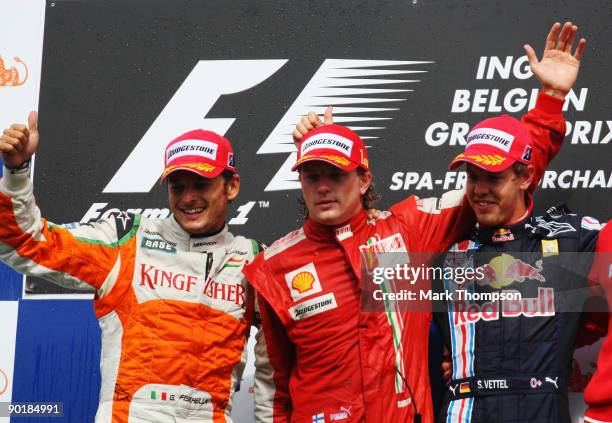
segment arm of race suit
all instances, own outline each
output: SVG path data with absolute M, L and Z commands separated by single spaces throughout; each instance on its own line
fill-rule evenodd
M 73 224 L 64 227 L 55 225 L 42 218 L 33 196 L 33 185 L 28 175 L 29 168 L 16 171 L 11 171 L 5 167 L 3 177 L 0 181 L 0 259 L 16 270 L 27 275 L 40 277 L 64 287 L 80 289 L 92 287 L 100 290 L 119 270 L 119 255 L 117 234 L 113 219 L 85 225 Z
M 289 380 L 294 361 L 293 346 L 287 336 L 284 326 L 272 308 L 259 294 L 256 301 L 260 325 L 256 336 L 255 359 L 255 422 L 260 423 L 282 423 L 290 421 L 292 406 L 289 390 Z
M 600 285 L 603 263 L 600 257 L 596 254 L 594 258 L 592 254 L 585 255 L 580 264 L 583 268 L 578 270 L 584 274 L 588 274 L 588 281 L 590 288 L 590 298 L 587 299 L 581 321 L 581 329 L 577 336 L 576 346 L 582 346 L 594 343 L 599 338 L 605 336 L 607 329 L 607 313 L 600 312 L 606 308 L 605 293 Z M 580 235 L 580 252 L 589 253 L 601 249 L 598 240 L 601 233 L 601 226 L 596 219 L 589 217 L 584 217 L 581 222 Z
M 422 199 L 412 196 L 389 209 L 403 220 L 408 236 L 417 241 L 419 245 L 413 246 L 413 251 L 426 252 L 442 252 L 449 248 L 456 240 L 466 237 L 476 222 L 473 212 L 464 195 L 465 190 L 457 190 L 444 193 L 440 198 L 430 198 Z M 530 110 L 523 118 L 524 124 L 528 127 L 534 143 L 533 160 L 536 171 L 531 190 L 535 189 L 549 163 L 559 150 L 565 133 L 565 121 L 561 112 L 563 100 L 541 93 L 534 109 Z
M 528 129 L 531 135 L 533 142 L 533 164 L 535 168 L 535 172 L 533 181 L 529 189 L 532 194 L 543 176 L 545 171 L 549 164 L 560 150 L 565 135 L 566 127 L 566 123 L 562 113 L 563 100 L 541 92 L 538 96 L 535 107 L 522 117 L 522 122 Z
M 588 407 L 585 413 L 585 422 L 612 422 L 612 340 L 609 335 L 604 341 L 599 352 L 597 360 L 596 371 L 584 391 L 584 400 Z M 612 226 L 609 221 L 600 233 L 596 250 L 597 254 L 591 275 L 593 280 L 601 285 L 607 297 L 608 305 L 612 304 Z M 608 313 L 598 313 L 601 315 L 605 314 L 608 318 L 608 329 L 612 328 L 612 315 Z

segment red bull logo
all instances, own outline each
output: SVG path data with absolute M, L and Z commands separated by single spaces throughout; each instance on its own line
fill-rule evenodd
M 522 283 L 529 279 L 541 282 L 547 281 L 543 275 L 543 264 L 542 260 L 536 261 L 535 266 L 529 264 L 510 255 L 504 253 L 492 259 L 489 263 L 485 264 L 481 267 L 483 278 L 478 280 L 479 285 L 488 285 L 496 289 L 500 289 L 509 285 L 516 281 Z
M 555 315 L 554 296 L 554 288 L 538 288 L 538 296 L 535 298 L 523 298 L 506 300 L 502 303 L 498 302 L 485 302 L 481 304 L 471 304 L 464 300 L 454 301 L 453 303 L 455 311 L 453 315 L 455 325 L 462 325 L 477 322 L 481 320 L 486 321 L 490 321 L 499 320 L 501 307 L 501 317 L 550 317 Z
M 27 66 L 19 57 L 15 57 L 13 60 L 23 68 L 23 73 L 21 74 L 16 66 L 13 66 L 9 68 L 6 68 L 5 63 L 2 57 L 0 55 L 0 87 L 14 87 L 24 85 L 28 78 L 29 72 Z M 23 78 L 21 80 L 21 75 L 23 75 Z
M 495 242 L 505 242 L 514 240 L 514 236 L 510 230 L 505 228 L 501 228 L 497 230 L 496 230 L 492 236 L 492 241 Z

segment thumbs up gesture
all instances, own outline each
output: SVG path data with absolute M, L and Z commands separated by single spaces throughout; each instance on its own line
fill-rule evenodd
M 309 112 L 307 116 L 303 116 L 297 124 L 292 134 L 294 143 L 297 147 L 304 135 L 310 131 L 323 125 L 332 124 L 333 122 L 332 107 L 330 106 L 325 109 L 323 121 L 321 121 L 320 117 L 314 112 Z
M 14 124 L 4 130 L 0 140 L 0 153 L 7 168 L 17 168 L 29 159 L 35 152 L 37 148 L 39 140 L 38 121 L 38 115 L 36 111 L 31 111 L 28 117 L 28 126 L 21 124 Z

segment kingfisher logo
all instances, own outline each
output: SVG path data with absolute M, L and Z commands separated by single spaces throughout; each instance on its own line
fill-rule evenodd
M 14 61 L 18 66 L 14 66 L 7 68 L 3 59 L 0 55 L 0 87 L 15 87 L 19 86 L 24 85 L 28 78 L 29 74 L 28 67 L 22 59 L 18 57 L 14 57 Z M 22 68 L 22 72 L 20 72 L 18 67 Z
M 192 286 L 198 282 L 197 276 L 189 275 L 182 273 L 176 273 L 157 268 L 151 265 L 141 264 L 141 275 L 140 286 L 148 286 L 149 288 L 154 290 L 160 287 L 172 288 L 179 291 L 191 292 Z
M 425 65 L 434 62 L 424 61 L 396 61 L 333 59 L 326 59 L 259 148 L 256 154 L 287 154 L 287 159 L 266 187 L 266 191 L 299 189 L 298 174 L 290 170 L 296 160 L 297 152 L 290 135 L 299 118 L 312 110 L 321 114 L 328 105 L 334 106 L 334 118 L 337 123 L 349 122 L 348 127 L 360 134 L 365 141 L 378 139 L 381 131 L 386 128 L 379 122 L 392 120 L 391 113 L 399 110 L 398 103 L 406 100 L 420 80 L 407 78 L 408 75 L 427 72 Z M 267 80 L 287 63 L 287 59 L 273 60 L 200 60 L 160 114 L 105 187 L 103 193 L 137 193 L 150 192 L 164 169 L 163 159 L 158 152 L 164 150 L 165 144 L 179 133 L 202 127 L 224 135 L 237 118 L 204 118 L 222 96 L 249 90 Z M 142 163 L 152 164 L 143 167 Z

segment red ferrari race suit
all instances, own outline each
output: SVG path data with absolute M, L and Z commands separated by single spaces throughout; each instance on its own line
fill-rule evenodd
M 360 251 L 389 252 L 443 252 L 476 222 L 462 190 L 444 194 L 440 199 L 411 197 L 395 205 L 378 220 L 368 221 L 363 211 L 339 227 L 324 226 L 307 219 L 304 227 L 275 242 L 243 271 L 258 293 L 262 324 L 256 349 L 255 411 L 258 422 L 410 422 L 419 414 L 425 422 L 434 421 L 428 372 L 428 341 L 431 313 L 388 310 L 384 312 L 366 312 L 360 307 L 361 283 Z M 546 166 L 558 150 L 565 132 L 565 123 L 561 114 L 562 101 L 541 94 L 536 105 L 523 119 L 534 140 L 534 163 L 536 167 L 536 180 L 540 179 Z
M 235 237 L 225 228 L 218 234 L 208 237 L 192 237 L 180 227 L 174 218 L 152 219 L 123 212 L 95 223 L 58 226 L 42 219 L 34 200 L 32 184 L 27 171 L 11 171 L 5 168 L 0 187 L 0 259 L 20 272 L 43 278 L 66 287 L 95 288 L 94 309 L 102 331 L 101 371 L 102 381 L 96 422 L 230 422 L 232 394 L 241 377 L 246 358 L 245 346 L 254 309 L 254 297 L 241 272 L 242 266 L 253 258 L 257 244 L 242 237 Z
M 609 334 L 612 327 L 612 313 L 609 313 L 608 330 L 608 336 L 604 340 L 598 356 L 597 368 L 584 393 L 584 399 L 588 406 L 585 416 L 585 422 L 596 423 L 604 422 L 608 423 L 612 422 L 612 338 Z M 603 288 L 606 294 L 608 306 L 612 305 L 612 224 L 608 223 L 601 232 L 598 241 L 596 248 L 597 255 L 589 279 L 600 284 Z

